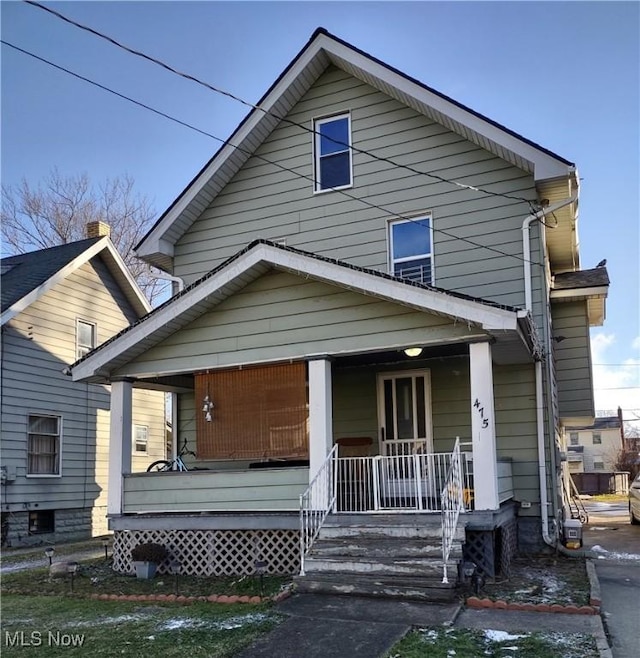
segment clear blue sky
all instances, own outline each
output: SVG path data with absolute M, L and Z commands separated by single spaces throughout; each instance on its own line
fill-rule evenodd
M 593 331 L 594 362 L 611 364 L 608 368 L 596 367 L 597 407 L 640 409 L 640 387 L 640 367 L 612 364 L 640 363 L 639 248 L 640 3 L 632 2 L 61 2 L 48 5 L 121 41 L 255 103 L 319 26 L 577 164 L 582 180 L 579 231 L 584 269 L 607 257 L 611 283 L 605 327 Z M 55 166 L 64 174 L 88 173 L 95 181 L 127 172 L 135 178 L 137 190 L 151 199 L 162 213 L 218 147 L 217 143 L 2 46 L 2 178 L 4 185 L 26 179 L 35 184 Z M 116 90 L 225 139 L 244 116 L 247 108 L 140 60 L 27 4 L 3 1 L 1 6 L 2 38 Z

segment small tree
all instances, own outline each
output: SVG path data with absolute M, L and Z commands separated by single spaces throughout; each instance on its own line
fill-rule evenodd
M 640 452 L 636 450 L 620 449 L 617 454 L 614 465 L 615 471 L 626 471 L 630 473 L 629 480 L 633 480 L 640 470 Z
M 2 186 L 2 207 L 0 215 L 4 248 L 10 254 L 24 253 L 80 240 L 86 237 L 86 223 L 99 220 L 109 224 L 111 231 L 110 237 L 139 285 L 151 303 L 168 284 L 153 277 L 153 269 L 134 255 L 133 249 L 151 227 L 155 213 L 148 199 L 135 193 L 133 179 L 127 175 L 110 178 L 94 186 L 86 174 L 63 177 L 55 167 L 36 187 L 23 179 L 18 186 Z

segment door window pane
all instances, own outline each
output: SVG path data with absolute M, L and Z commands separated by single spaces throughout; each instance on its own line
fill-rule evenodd
M 411 439 L 415 438 L 413 416 L 413 387 L 411 378 L 400 378 L 396 380 L 396 397 L 397 401 L 396 408 L 397 413 L 398 439 Z

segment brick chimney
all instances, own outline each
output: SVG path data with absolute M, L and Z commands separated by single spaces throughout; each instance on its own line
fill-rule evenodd
M 110 236 L 110 225 L 104 222 L 98 220 L 86 223 L 86 238 L 92 238 L 99 237 Z

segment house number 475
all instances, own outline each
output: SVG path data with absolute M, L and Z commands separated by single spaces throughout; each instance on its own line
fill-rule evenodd
M 482 428 L 487 428 L 489 425 L 489 420 L 485 416 L 484 412 L 484 408 L 479 400 L 480 399 L 476 399 L 473 406 L 478 412 L 482 421 Z

